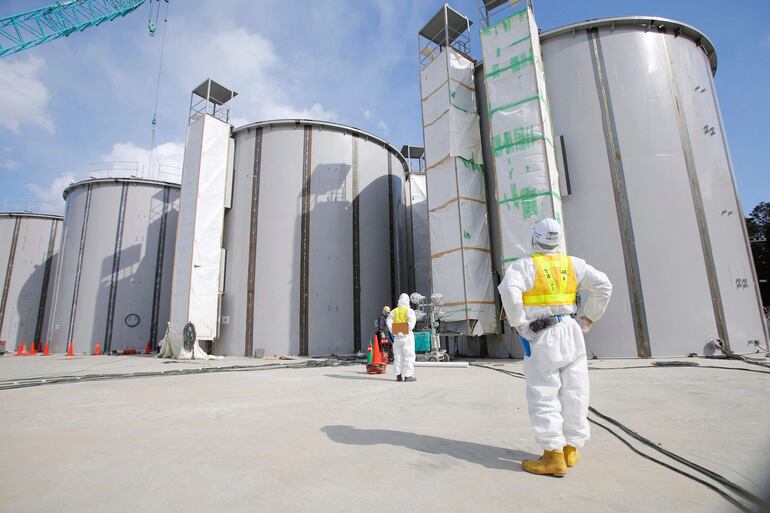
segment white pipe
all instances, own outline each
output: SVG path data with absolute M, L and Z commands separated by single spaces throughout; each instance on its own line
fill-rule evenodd
M 469 362 L 424 362 L 418 361 L 414 363 L 414 367 L 436 367 L 459 368 L 469 368 Z

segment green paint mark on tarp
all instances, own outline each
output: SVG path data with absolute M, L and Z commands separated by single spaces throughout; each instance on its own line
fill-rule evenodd
M 480 163 L 476 163 L 472 155 L 471 159 L 466 159 L 460 156 L 455 157 L 460 160 L 466 168 L 470 169 L 475 172 L 477 171 L 482 172 L 484 171 L 484 165 Z
M 531 102 L 542 98 L 539 94 L 534 96 L 529 97 L 493 108 L 490 103 L 489 105 L 488 103 L 489 117 L 490 119 L 495 113 L 511 109 L 520 105 Z
M 509 48 L 517 45 L 530 40 L 530 36 L 528 35 L 518 40 L 513 42 L 507 46 Z M 498 52 L 500 51 L 498 48 Z
M 532 147 L 537 141 L 545 139 L 544 135 L 535 132 L 535 125 L 529 125 L 531 126 L 516 128 L 513 132 L 507 131 L 502 134 L 493 135 L 492 145 L 495 159 L 503 156 L 503 152 L 509 154 L 516 151 L 520 151 Z
M 511 183 L 511 196 L 504 195 L 503 199 L 498 201 L 498 205 L 505 205 L 508 210 L 511 210 L 511 206 L 521 210 L 523 219 L 525 220 L 534 217 L 541 217 L 542 213 L 538 203 L 538 198 L 549 196 L 557 196 L 553 191 L 538 192 L 534 187 L 525 187 L 519 192 L 515 183 Z
M 503 258 L 502 261 L 503 264 L 516 261 L 522 258 L 523 257 L 509 257 L 507 258 Z
M 521 204 L 522 202 L 522 215 L 525 220 L 534 217 L 541 217 L 541 213 L 538 207 L 537 198 L 539 195 L 534 188 L 524 188 L 521 193 L 522 197 Z
M 480 173 L 482 188 L 486 192 L 486 178 L 484 173 L 485 169 L 484 164 L 475 162 L 475 156 L 471 154 L 471 159 L 466 159 L 460 156 L 456 157 L 462 164 L 465 168 L 470 170 L 475 173 L 476 172 Z
M 450 105 L 455 108 L 463 112 L 470 114 L 476 114 L 476 112 L 474 111 L 469 110 L 458 105 L 452 102 L 450 102 Z
M 493 63 L 492 70 L 484 74 L 485 78 L 493 78 L 503 73 L 510 71 L 514 72 L 519 71 L 530 64 L 534 62 L 533 52 L 531 48 L 528 51 L 517 54 L 511 57 L 506 66 L 501 66 L 501 63 Z
M 481 35 L 488 35 L 493 32 L 497 35 L 501 32 L 505 33 L 511 31 L 511 23 L 514 17 L 519 17 L 519 21 L 524 21 L 527 8 L 525 7 L 513 13 L 513 14 L 506 18 L 481 30 Z
M 471 234 L 469 232 L 465 231 L 464 230 L 463 235 L 464 239 L 469 240 L 471 238 Z

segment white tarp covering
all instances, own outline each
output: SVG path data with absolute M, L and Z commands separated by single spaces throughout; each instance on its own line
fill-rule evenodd
M 426 175 L 417 173 L 410 173 L 409 179 L 410 189 L 410 209 L 413 259 L 413 269 L 415 284 L 415 291 L 427 297 L 431 294 L 430 278 L 431 266 L 430 236 L 429 231 Z
M 544 217 L 552 217 L 562 223 L 562 209 L 549 109 L 545 86 L 538 31 L 531 9 L 524 7 L 513 15 L 480 31 L 484 65 L 484 80 L 486 88 L 493 164 L 492 174 L 495 178 L 495 196 L 499 215 L 501 256 L 503 269 L 510 262 L 528 254 L 531 247 L 531 231 L 535 222 Z
M 183 332 L 180 330 L 173 330 L 169 323 L 164 338 L 162 339 L 158 357 L 161 358 L 167 358 L 183 360 L 198 359 L 206 360 L 213 359 L 222 359 L 222 356 L 208 355 L 201 347 L 196 339 L 192 350 L 185 349 L 183 341 Z
M 442 319 L 449 322 L 470 321 L 468 326 L 475 326 L 472 335 L 497 332 L 494 300 L 490 245 L 487 220 L 479 122 L 476 106 L 473 74 L 474 66 L 470 60 L 452 49 L 443 49 L 439 55 L 421 71 L 421 85 L 428 200 L 432 279 L 432 291 L 444 295 L 447 315 Z
M 219 300 L 221 291 L 222 244 L 226 189 L 230 125 L 210 116 L 206 115 L 193 122 L 188 128 L 186 140 L 172 288 L 172 300 L 170 321 L 172 333 L 180 331 L 188 321 L 194 324 L 198 340 L 214 340 L 218 335 Z

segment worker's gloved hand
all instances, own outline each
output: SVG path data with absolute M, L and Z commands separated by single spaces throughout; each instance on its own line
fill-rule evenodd
M 537 334 L 529 328 L 529 323 L 525 322 L 516 327 L 516 329 L 520 336 L 528 340 L 529 342 L 534 343 Z
M 588 317 L 584 316 L 581 316 L 576 319 L 577 322 L 580 326 L 583 333 L 584 334 L 588 333 L 592 327 L 593 321 L 591 321 Z

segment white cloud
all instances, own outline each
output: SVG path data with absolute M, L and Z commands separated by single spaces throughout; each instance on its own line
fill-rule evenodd
M 0 170 L 12 171 L 20 167 L 21 162 L 13 159 L 8 156 L 12 151 L 12 147 L 0 147 Z
M 106 175 L 110 176 L 131 175 L 145 178 L 158 179 L 177 182 L 181 176 L 184 151 L 184 144 L 179 142 L 171 142 L 158 145 L 152 151 L 148 149 L 138 146 L 132 142 L 114 143 L 110 152 L 101 156 L 101 161 L 91 165 L 91 175 L 96 176 Z
M 40 75 L 45 67 L 45 61 L 37 57 L 31 57 L 24 59 L 0 60 L 0 114 L 0 125 L 14 133 L 19 134 L 23 125 L 40 126 L 53 135 L 55 129 L 54 123 L 47 109 L 50 97 L 49 91 L 40 79 Z
M 153 151 L 138 146 L 131 142 L 115 143 L 109 152 L 101 155 L 101 161 L 91 164 L 89 170 L 81 174 L 68 172 L 60 174 L 48 186 L 42 186 L 32 183 L 26 185 L 26 189 L 32 193 L 39 205 L 35 208 L 41 212 L 62 213 L 64 209 L 63 191 L 70 183 L 90 177 L 106 177 L 135 176 L 143 178 L 157 179 L 173 182 L 180 182 L 184 148 L 183 143 L 173 142 L 161 144 L 155 147 Z
M 209 77 L 241 93 L 232 103 L 232 122 L 235 126 L 271 118 L 317 118 L 355 125 L 385 137 L 405 137 L 413 124 L 398 114 L 410 109 L 416 95 L 416 80 L 404 80 L 401 71 L 412 63 L 413 37 L 403 31 L 404 24 L 412 25 L 434 13 L 424 2 L 393 0 L 306 2 L 300 19 L 293 3 L 282 0 L 233 0 L 217 3 L 217 16 L 211 17 L 204 0 L 191 0 L 186 9 L 177 9 L 171 4 L 158 107 L 160 141 L 183 141 L 190 90 Z M 149 128 L 160 55 L 160 38 L 138 37 L 135 28 L 145 29 L 139 21 L 133 29 L 131 17 L 110 27 L 110 37 L 82 35 L 46 47 L 19 58 L 2 59 L 0 77 L 0 147 L 14 130 L 25 134 L 25 146 L 14 143 L 14 153 L 0 154 L 0 160 L 18 160 L 28 179 L 16 186 L 7 179 L 13 196 L 48 190 L 51 180 L 65 170 L 74 170 L 78 178 L 88 177 L 86 163 L 101 160 L 123 160 L 141 163 L 133 168 L 150 175 Z M 12 81 L 14 97 L 37 99 L 32 108 L 7 107 L 10 62 L 14 74 L 32 78 L 32 87 L 17 88 L 16 81 Z M 39 155 L 34 168 L 27 169 L 28 157 L 52 138 L 45 131 L 56 128 L 58 147 Z M 73 108 L 60 109 L 56 100 L 60 94 L 68 97 Z M 387 51 L 371 53 L 372 44 L 388 40 Z M 177 143 L 177 164 L 181 165 L 182 144 Z M 62 186 L 52 193 L 58 203 Z M 0 170 L 0 182 L 11 174 Z M 160 146 L 158 161 L 163 161 Z
M 63 190 L 71 183 L 77 179 L 73 173 L 63 173 L 57 177 L 46 187 L 41 187 L 35 184 L 27 184 L 26 189 L 31 192 L 40 203 L 40 211 L 48 213 L 59 214 L 63 213 L 65 204 L 62 195 Z
M 235 116 L 231 122 L 236 126 L 249 122 L 281 118 L 303 118 L 333 120 L 337 118 L 336 112 L 326 109 L 317 101 L 308 106 L 297 106 L 286 86 L 289 64 L 277 54 L 271 41 L 262 35 L 241 27 L 234 30 L 226 30 L 203 36 L 195 31 L 185 31 L 188 37 L 177 38 L 169 53 L 172 70 L 168 74 L 177 77 L 179 87 L 190 89 L 199 83 L 205 75 L 240 93 L 233 103 L 233 112 Z
M 0 158 L 0 170 L 12 171 L 20 167 L 21 163 L 19 161 L 10 159 Z

